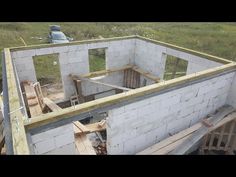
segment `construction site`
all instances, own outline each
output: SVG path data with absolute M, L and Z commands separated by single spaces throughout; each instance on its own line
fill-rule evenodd
M 19 155 L 23 154 L 36 155 L 63 154 L 74 155 L 182 155 L 187 154 L 210 155 L 217 154 L 231 155 L 235 154 L 236 150 L 236 63 L 230 60 L 170 44 L 136 35 L 132 36 L 75 41 L 69 43 L 33 45 L 20 47 L 5 48 L 2 54 L 3 58 L 2 65 L 3 91 L 1 97 L 0 140 L 0 153 L 8 155 Z M 99 54 L 104 63 L 99 70 L 94 70 L 91 63 L 95 54 Z M 46 76 L 39 75 L 40 67 L 52 73 Z M 51 65 L 45 65 L 45 60 L 50 61 Z

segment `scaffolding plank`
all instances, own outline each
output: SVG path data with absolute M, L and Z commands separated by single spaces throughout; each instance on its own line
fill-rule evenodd
M 82 124 L 78 121 L 72 123 L 74 124 L 74 125 L 80 129 L 82 133 L 86 133 L 91 131 L 86 127 L 86 126 Z
M 154 80 L 152 81 L 159 82 L 160 80 L 160 78 L 156 76 L 155 76 L 152 74 L 143 70 L 137 66 L 134 66 L 132 69 L 137 72 L 146 77 L 149 79 Z
M 224 134 L 225 128 L 227 126 L 223 125 L 221 128 L 221 130 L 217 144 L 217 148 L 220 148 L 223 137 L 223 132 Z
M 58 106 L 58 105 L 48 98 L 46 97 L 44 97 L 43 100 L 44 104 L 48 106 L 50 109 L 50 110 L 54 112 L 54 111 L 58 111 L 62 110 L 62 108 Z
M 87 78 L 81 77 L 74 75 L 70 75 L 73 79 L 82 80 L 82 81 L 86 81 L 101 85 L 108 86 L 109 87 L 118 89 L 126 91 L 133 90 L 131 89 L 115 85 L 102 82 L 94 80 Z
M 209 128 L 203 125 L 196 131 L 187 139 L 171 152 L 170 154 L 178 154 L 176 155 L 184 154 L 193 146 L 205 135 L 209 132 Z M 214 125 L 218 123 L 221 120 L 227 115 L 231 113 L 234 109 L 232 106 L 226 105 L 218 109 L 218 112 L 210 118 L 209 119 L 209 123 Z
M 96 155 L 96 153 L 91 143 L 86 134 L 83 133 L 75 136 L 75 141 L 76 147 L 80 155 Z

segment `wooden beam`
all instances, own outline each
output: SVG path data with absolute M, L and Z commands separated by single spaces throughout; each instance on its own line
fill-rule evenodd
M 82 90 L 82 83 L 81 82 L 83 81 L 80 80 L 76 80 L 74 81 L 76 85 L 76 88 L 78 96 L 79 102 L 80 104 L 85 102 L 84 95 L 83 97 Z
M 86 126 L 82 124 L 78 121 L 72 123 L 75 125 L 79 130 L 80 128 L 81 133 L 86 133 L 90 132 L 90 131 Z
M 35 91 L 38 101 L 39 104 L 41 108 L 41 110 L 43 110 L 45 106 L 43 100 L 43 96 L 40 84 L 41 83 L 38 82 L 34 83 L 34 87 Z
M 232 135 L 235 130 L 235 121 L 232 121 L 230 127 L 229 133 L 227 139 L 227 140 L 225 147 L 226 152 L 230 144 Z
M 12 60 L 10 52 L 10 50 L 5 48 L 4 51 L 4 56 L 6 63 L 7 81 L 8 85 L 9 105 L 9 114 L 11 123 L 11 127 L 13 142 L 13 148 L 14 154 L 28 154 L 30 153 L 27 141 L 26 134 L 23 121 L 23 116 L 20 110 L 21 105 L 20 104 L 20 99 L 18 93 L 16 82 L 15 74 L 14 72 Z
M 74 76 L 70 75 L 72 78 L 78 78 L 79 80 L 91 82 L 93 83 L 102 85 L 107 86 L 109 87 L 118 89 L 126 91 L 133 90 L 128 88 L 123 87 L 110 84 L 105 83 L 98 81 L 86 78 L 85 78 L 78 76 L 72 75 Z
M 96 123 L 86 125 L 86 127 L 90 130 L 91 134 L 93 132 L 97 132 L 106 130 L 106 122 L 102 124 L 100 122 L 96 122 Z
M 89 133 L 98 132 L 106 130 L 106 120 L 102 120 L 102 121 L 90 124 L 84 125 L 80 123 L 78 123 L 79 121 L 74 122 L 74 131 L 75 135 L 83 133 Z
M 46 97 L 44 97 L 43 100 L 44 104 L 49 107 L 50 110 L 53 111 L 58 111 L 62 110 L 62 108 L 58 106 L 58 105 L 48 98 Z
M 86 78 L 91 78 L 101 76 L 107 74 L 109 74 L 115 72 L 119 72 L 124 70 L 129 69 L 133 67 L 133 65 L 125 65 L 125 66 L 120 68 L 116 68 L 105 70 L 98 71 L 94 72 L 91 72 L 87 74 L 80 75 L 81 77 Z
M 39 103 L 39 98 L 38 98 L 36 93 L 32 82 L 28 81 L 25 81 L 22 83 L 24 88 L 25 92 L 26 99 L 28 103 L 27 105 L 28 105 L 31 117 L 31 118 L 35 116 L 37 116 L 43 114 L 42 111 L 41 107 Z
M 91 143 L 86 134 L 82 133 L 83 134 L 76 135 L 75 138 L 75 144 L 78 151 L 80 155 L 96 155 L 96 153 Z
M 147 72 L 136 66 L 132 67 L 133 70 L 148 78 L 149 79 L 154 80 L 152 81 L 159 82 L 160 80 L 160 78 L 151 74 L 148 72 Z
M 221 128 L 221 130 L 217 144 L 217 148 L 220 148 L 223 137 L 223 134 L 225 130 L 225 126 L 226 128 L 225 123 Z

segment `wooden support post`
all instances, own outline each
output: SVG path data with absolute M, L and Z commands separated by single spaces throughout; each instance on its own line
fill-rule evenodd
M 211 148 L 212 148 L 215 136 L 214 132 L 212 132 L 211 134 L 210 132 L 210 137 L 209 146 L 209 150 L 211 150 Z
M 84 103 L 85 101 L 84 97 L 82 93 L 82 85 L 81 80 L 76 80 L 76 86 L 78 97 L 80 103 Z
M 44 102 L 43 101 L 43 96 L 40 84 L 39 82 L 36 82 L 34 85 L 35 92 L 40 106 L 41 108 L 41 110 L 43 110 L 45 106 Z
M 221 128 L 220 134 L 219 137 L 217 144 L 217 147 L 218 151 L 221 145 L 222 140 L 224 135 L 222 134 L 224 134 L 226 125 L 223 125 Z
M 11 56 L 10 50 L 8 49 L 4 49 L 4 56 L 6 68 L 7 85 L 8 89 L 9 97 L 9 113 L 11 128 L 13 147 L 14 154 L 28 154 L 30 153 L 27 141 L 25 129 L 23 119 L 23 115 L 19 108 L 20 108 L 20 100 L 19 95 L 17 89 L 15 73 L 13 66 L 13 62 Z M 7 150 L 7 154 L 8 152 L 10 150 Z
M 230 127 L 229 133 L 227 139 L 227 141 L 225 147 L 225 151 L 228 151 L 228 148 L 230 144 L 233 131 L 234 131 L 235 123 L 235 121 L 232 121 Z

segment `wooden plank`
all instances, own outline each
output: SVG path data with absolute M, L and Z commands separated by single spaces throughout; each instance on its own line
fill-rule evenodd
M 106 123 L 103 123 L 101 127 L 101 123 L 99 122 L 98 122 L 91 124 L 87 124 L 86 127 L 90 130 L 91 134 L 93 132 L 97 132 L 101 131 L 106 130 Z
M 126 87 L 127 87 L 126 83 L 126 79 L 127 75 L 126 77 L 127 73 L 127 69 L 125 69 L 123 73 L 124 77 L 123 75 L 123 86 Z
M 209 149 L 210 151 L 213 145 L 213 143 L 215 136 L 214 132 L 212 132 L 210 136 L 209 147 Z
M 160 80 L 160 78 L 151 74 L 148 72 L 147 72 L 136 66 L 135 65 L 132 69 L 137 72 L 146 77 L 149 79 L 154 80 L 152 81 L 159 82 Z
M 132 77 L 131 81 L 132 79 L 131 84 L 131 88 L 135 89 L 135 75 L 136 71 L 132 70 L 131 69 L 132 75 L 131 79 Z
M 87 137 L 86 134 L 83 133 L 75 136 L 75 141 L 76 147 L 80 155 L 96 155 L 96 153 L 91 143 Z
M 80 103 L 84 103 L 85 101 L 84 97 L 82 93 L 82 85 L 81 80 L 76 80 L 76 87 L 79 100 Z
M 61 111 L 62 109 L 62 108 L 58 106 L 58 105 L 48 98 L 46 97 L 44 97 L 43 100 L 44 104 L 48 106 L 49 107 L 51 111 Z
M 233 121 L 230 126 L 230 129 L 229 134 L 227 138 L 227 141 L 225 146 L 225 150 L 229 148 L 227 147 L 229 147 L 232 135 L 233 132 L 235 127 L 235 121 Z
M 231 121 L 236 119 L 236 112 L 231 112 L 233 113 L 228 114 L 225 118 L 217 123 L 214 127 L 210 127 L 209 132 L 210 132 L 217 129 L 218 128 L 222 126 Z
M 76 78 L 77 76 L 78 80 L 79 80 L 91 82 L 97 84 L 103 85 L 106 86 L 113 88 L 120 89 L 126 91 L 133 90 L 128 88 L 123 87 L 110 84 L 109 84 L 102 82 L 86 78 L 81 78 L 83 77 L 72 75 L 74 76 L 70 75 L 74 78 Z
M 136 88 L 140 88 L 140 73 L 136 72 L 136 84 L 137 82 L 136 87 Z
M 222 142 L 223 136 L 223 134 L 225 130 L 226 125 L 224 124 L 221 128 L 220 134 L 219 137 L 217 144 L 217 148 L 220 148 Z
M 39 103 L 34 87 L 32 82 L 23 82 L 23 86 L 25 91 L 26 98 L 31 98 L 27 100 L 28 104 L 31 117 L 37 116 L 42 114 L 42 110 L 39 104 Z
M 82 133 L 86 133 L 91 131 L 86 127 L 86 126 L 82 124 L 78 121 L 72 123 L 74 124 L 74 125 L 80 129 Z
M 78 125 L 78 121 L 74 122 L 74 134 L 77 135 L 83 133 L 89 133 L 98 132 L 106 130 L 106 120 L 102 120 L 102 121 L 90 124 L 84 125 L 80 123 Z
M 203 142 L 201 147 L 200 148 L 200 152 L 199 150 L 200 154 L 204 155 L 202 154 L 204 154 L 204 150 L 207 146 L 205 145 L 207 145 L 207 141 L 209 137 L 209 134 L 208 134 L 204 136 Z
M 184 154 L 194 145 L 207 133 L 209 132 L 209 128 L 204 126 L 203 126 L 196 131 L 197 132 L 192 133 L 191 137 L 190 137 L 186 140 L 173 151 L 172 150 L 171 154 Z M 233 111 L 235 109 L 232 106 L 226 105 L 218 109 L 218 112 L 210 118 L 209 117 L 209 122 L 214 125 L 216 124 L 227 115 Z
M 43 96 L 40 84 L 39 82 L 36 82 L 34 85 L 35 92 L 37 96 L 38 101 L 41 108 L 41 110 L 43 110 L 45 106 L 45 105 L 43 101 Z M 29 99 L 28 96 L 27 98 Z
M 107 74 L 111 74 L 110 73 L 123 71 L 127 69 L 129 69 L 133 67 L 133 65 L 126 65 L 126 66 L 119 68 L 115 68 L 107 70 L 98 71 L 94 72 L 89 72 L 91 73 L 81 75 L 81 77 L 86 78 L 90 78 L 100 76 Z
M 129 68 L 127 71 L 127 88 L 130 88 L 130 78 L 131 70 Z
M 180 145 L 185 141 L 192 135 L 190 134 L 188 135 L 169 145 L 164 148 L 162 148 L 158 150 L 153 152 L 152 155 L 164 155 L 169 153 L 174 150 L 174 149 Z
M 200 128 L 202 126 L 201 123 L 198 123 L 194 125 L 193 126 L 178 133 L 165 139 L 162 141 L 144 150 L 136 154 L 140 155 L 151 154 L 154 152 L 166 147 L 171 144 L 176 142 L 181 139 L 189 135 Z
M 16 82 L 15 74 L 14 72 L 12 60 L 10 52 L 10 50 L 5 48 L 4 51 L 4 57 L 6 64 L 6 72 L 9 100 L 9 112 L 11 127 L 12 138 L 13 144 L 13 148 L 14 154 L 28 154 L 30 153 L 27 141 L 25 129 L 23 121 L 23 117 L 22 112 L 18 110 L 21 106 L 20 103 L 20 99 L 18 93 Z

